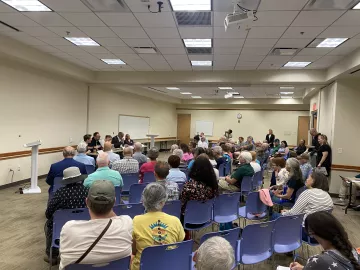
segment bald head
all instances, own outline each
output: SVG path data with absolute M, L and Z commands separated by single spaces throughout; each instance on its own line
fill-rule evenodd
M 313 136 L 319 133 L 317 131 L 315 128 L 311 128 L 310 130 L 310 134 Z
M 111 151 L 112 147 L 112 146 L 111 142 L 105 142 L 104 145 L 104 151 L 106 152 Z
M 73 158 L 75 155 L 75 149 L 73 147 L 69 146 L 68 146 L 64 148 L 63 153 L 63 157 L 66 158 Z
M 109 163 L 110 163 L 108 154 L 105 152 L 103 152 L 99 154 L 96 161 L 97 161 L 97 164 L 99 168 L 101 167 L 105 167 L 109 165 Z
M 141 152 L 142 148 L 142 144 L 139 142 L 137 142 L 134 144 L 134 148 L 135 152 Z
M 128 147 L 126 147 L 123 152 L 124 156 L 126 156 L 131 157 L 133 153 L 133 152 L 132 148 Z

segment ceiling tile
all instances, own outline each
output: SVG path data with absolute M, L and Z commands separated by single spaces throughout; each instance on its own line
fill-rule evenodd
M 360 26 L 360 10 L 349 10 L 342 16 L 332 25 L 336 26 Z
M 345 47 L 341 46 L 339 47 L 338 47 L 331 51 L 328 55 L 344 56 L 350 53 L 356 49 L 356 47 Z
M 341 47 L 360 47 L 360 37 L 359 39 L 355 38 L 348 40 L 341 45 Z M 357 35 L 356 37 L 358 37 Z
M 252 28 L 251 28 L 247 37 L 248 38 L 280 38 L 287 28 L 285 27 L 254 27 Z
M 68 52 L 77 53 L 81 53 L 85 54 L 87 53 L 83 51 L 83 49 L 75 45 L 70 44 L 72 45 L 62 46 L 55 46 L 55 47 L 63 52 L 70 53 Z
M 1 13 L 0 16 L 0 20 L 10 25 L 15 27 L 22 26 L 28 26 L 26 27 L 35 26 L 40 26 L 39 24 L 22 14 L 20 13 Z
M 268 56 L 264 58 L 263 62 L 266 62 L 276 64 L 283 65 L 289 61 L 293 57 L 289 56 Z
M 98 37 L 99 38 L 105 37 L 103 38 L 114 37 L 118 37 L 110 28 L 106 27 L 80 27 L 78 28 L 90 37 L 94 38 Z
M 125 0 L 125 2 L 132 12 L 149 12 L 148 9 L 148 4 L 150 4 L 151 5 L 150 10 L 155 11 L 157 10 L 158 6 L 156 3 L 158 1 L 151 1 L 148 3 L 139 1 L 129 0 Z M 170 4 L 169 4 L 167 0 L 163 3 L 162 13 L 163 12 L 170 12 L 171 10 Z
M 360 28 L 357 26 L 348 26 L 344 27 L 338 26 L 331 26 L 328 28 L 317 37 L 320 38 L 351 38 L 360 33 Z
M 114 53 L 117 54 L 135 54 L 135 53 L 132 49 L 128 47 L 112 46 L 105 46 L 109 51 Z
M 188 55 L 190 61 L 213 61 L 213 55 Z
M 68 36 L 69 37 L 84 37 L 87 35 L 81 31 L 76 27 L 48 27 L 46 28 L 53 32 L 62 37 Z M 68 33 L 69 31 L 69 35 Z
M 298 56 L 294 56 L 291 60 L 291 61 L 296 62 L 314 62 L 323 56 L 316 55 L 318 56 L 314 55 L 296 55 Z
M 254 62 L 264 61 L 263 60 L 265 57 L 265 55 L 251 55 L 241 54 L 239 58 L 239 61 L 251 62 L 255 61 Z
M 32 36 L 37 37 L 41 36 L 46 37 L 58 37 L 58 35 L 56 34 L 44 27 L 18 27 L 18 29 Z
M 171 66 L 174 71 L 192 71 L 192 68 L 190 64 L 187 66 L 173 66 L 173 65 Z M 184 98 L 186 97 L 182 97 L 180 98 Z
M 327 56 L 327 55 L 323 57 L 316 61 L 315 63 L 319 65 L 330 65 L 334 64 L 344 58 L 341 56 Z
M 156 46 L 157 47 L 168 47 L 166 48 L 173 47 L 177 47 L 181 48 L 184 47 L 184 44 L 181 39 L 152 39 L 152 40 Z
M 42 3 L 51 9 L 57 12 L 91 12 L 91 10 L 84 5 L 80 0 L 41 0 Z
M 287 29 L 282 37 L 283 38 L 294 38 L 299 39 L 304 38 L 313 38 L 317 37 L 320 33 L 326 29 L 327 28 L 323 26 L 321 27 L 290 27 Z
M 12 12 L 16 13 L 17 11 L 8 5 L 4 3 L 1 3 L 0 1 L 0 10 L 1 14 L 3 12 Z
M 234 70 L 235 68 L 235 66 L 221 66 L 217 65 L 217 64 L 215 61 L 213 68 L 213 70 Z
M 127 64 L 129 65 L 136 70 L 140 71 L 141 70 L 153 70 L 144 60 L 140 59 L 141 60 L 133 60 Z
M 32 46 L 35 48 L 39 50 L 51 53 L 56 52 L 60 52 L 58 48 L 48 45 L 38 45 L 36 46 Z
M 305 39 L 281 39 L 276 43 L 275 47 L 280 48 L 302 48 L 306 47 L 309 43 L 311 43 L 313 39 L 307 39 L 303 38 Z
M 274 26 L 288 26 L 291 24 L 298 14 L 298 11 L 258 11 L 256 15 L 259 19 L 251 24 L 254 26 L 267 26 L 265 27 Z
M 115 38 L 109 37 L 111 38 L 95 38 L 93 39 L 101 45 L 104 46 L 128 46 L 119 38 Z
M 70 23 L 58 14 L 54 12 L 25 12 L 25 15 L 31 19 L 35 21 L 41 25 L 46 26 L 72 26 L 71 23 Z
M 128 46 L 133 47 L 154 47 L 154 46 L 153 42 L 149 39 L 123 39 L 123 40 Z
M 101 46 L 82 46 L 83 50 L 84 50 L 90 53 L 108 53 L 109 51 L 105 48 Z
M 61 17 L 62 15 L 63 17 L 74 25 L 77 26 L 95 26 L 93 27 L 100 26 L 105 26 L 105 24 L 93 13 L 60 13 Z M 118 17 L 122 17 L 122 14 L 121 16 Z
M 71 45 L 71 43 L 65 39 L 60 37 L 55 38 L 51 37 L 39 37 L 37 38 L 51 45 L 65 45 L 63 46 Z
M 284 65 L 278 64 L 277 64 L 266 62 L 262 62 L 258 67 L 257 69 L 260 70 L 275 69 L 279 69 Z
M 172 48 L 167 48 L 163 47 L 165 48 L 158 48 L 160 52 L 164 55 L 182 55 L 186 54 L 185 48 L 184 47 Z
M 137 20 L 133 14 L 129 13 L 96 13 L 96 14 L 106 25 L 111 26 L 121 26 L 132 27 L 132 26 L 136 27 L 140 26 Z
M 292 24 L 292 26 L 309 26 L 313 27 L 318 26 L 328 26 L 341 16 L 344 12 L 345 11 L 336 10 L 334 11 L 301 11 L 299 15 L 297 17 Z
M 232 27 L 227 29 L 227 31 L 225 31 L 224 26 L 220 27 L 214 27 L 214 38 L 246 38 L 248 31 L 243 28 L 238 29 L 237 27 Z
M 321 56 L 325 55 L 334 49 L 332 48 L 304 48 L 297 54 L 300 55 L 317 55 Z
M 213 28 L 211 27 L 178 27 L 179 30 L 181 38 L 185 38 L 192 39 L 194 38 L 199 39 L 204 39 L 213 38 Z
M 235 57 L 232 55 L 214 55 L 214 65 L 225 66 L 235 66 L 237 62 L 237 57 Z
M 308 1 L 309 0 L 267 0 L 265 1 L 261 1 L 261 3 L 258 10 L 261 11 L 265 11 L 275 10 L 277 11 L 282 10 L 286 11 L 293 10 L 302 10 L 302 9 Z
M 248 47 L 252 48 L 257 47 L 265 47 L 267 48 L 271 46 L 271 47 L 275 45 L 278 40 L 279 39 L 246 39 L 244 46 L 245 47 L 249 48 Z
M 271 51 L 272 47 L 273 46 L 269 46 L 267 47 L 258 47 L 254 48 L 250 47 L 244 47 L 241 52 L 241 55 L 262 55 L 262 56 L 266 55 Z
M 192 66 L 193 71 L 210 71 L 214 68 L 213 67 L 203 66 Z
M 115 55 L 109 52 L 105 53 L 90 53 L 94 56 L 99 59 L 113 59 L 118 58 Z M 121 60 L 123 60 L 122 58 Z
M 243 46 L 244 42 L 244 39 L 214 39 L 214 43 L 213 47 L 227 47 L 229 48 L 234 47 L 238 48 Z
M 159 70 L 163 69 L 168 70 L 166 69 L 171 69 L 169 65 L 166 61 L 163 56 L 159 55 L 156 55 L 144 54 L 140 56 L 155 70 Z
M 250 61 L 252 62 L 244 61 L 238 61 L 236 65 L 236 66 L 241 67 L 239 66 L 246 67 L 255 67 L 260 66 L 258 65 L 262 62 L 260 61 Z
M 175 29 L 170 27 L 166 28 L 161 28 L 145 28 L 144 29 L 149 37 L 152 38 L 180 38 L 178 31 L 174 30 Z
M 28 45 L 46 45 L 45 43 L 38 39 L 30 36 L 26 37 L 27 36 L 15 36 L 11 37 L 19 41 Z
M 158 13 L 156 14 L 150 13 L 135 13 L 135 15 L 138 20 L 143 27 L 151 28 L 152 27 L 176 27 L 175 21 L 173 16 L 171 12 L 166 12 L 162 13 Z
M 242 48 L 240 47 L 217 47 L 213 48 L 214 55 L 215 54 L 222 54 L 235 55 L 239 55 Z
M 139 27 L 111 27 L 112 30 L 121 38 L 149 38 L 143 29 L 144 28 Z
M 256 70 L 257 66 L 256 67 L 254 66 L 235 66 L 235 70 Z
M 116 54 L 116 56 L 120 58 L 122 60 L 129 64 L 135 63 L 139 61 L 144 61 L 139 55 L 135 54 Z
M 181 55 L 164 55 L 165 58 L 171 65 L 174 64 L 178 63 L 180 65 L 189 65 L 189 61 L 188 57 L 185 57 Z

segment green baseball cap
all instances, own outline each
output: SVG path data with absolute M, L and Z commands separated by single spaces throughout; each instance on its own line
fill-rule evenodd
M 106 204 L 114 202 L 115 198 L 115 188 L 112 182 L 107 180 L 96 180 L 91 186 L 88 193 L 88 200 L 89 200 L 93 203 L 102 204 Z

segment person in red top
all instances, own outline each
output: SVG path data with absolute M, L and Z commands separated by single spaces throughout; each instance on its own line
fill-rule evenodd
M 148 157 L 150 160 L 150 161 L 143 164 L 140 168 L 140 183 L 143 183 L 143 179 L 145 171 L 146 172 L 154 172 L 155 164 L 156 166 L 157 159 L 159 155 L 159 150 L 156 148 L 151 148 L 148 152 Z

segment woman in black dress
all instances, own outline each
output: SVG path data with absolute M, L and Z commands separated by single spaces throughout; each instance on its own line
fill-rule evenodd
M 330 172 L 332 160 L 332 150 L 327 141 L 327 136 L 323 134 L 321 134 L 318 139 L 320 146 L 317 152 L 316 165 L 319 168 L 324 166 L 326 170 L 329 177 L 330 173 Z

